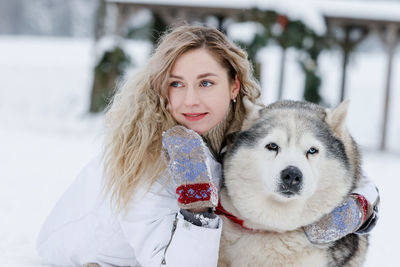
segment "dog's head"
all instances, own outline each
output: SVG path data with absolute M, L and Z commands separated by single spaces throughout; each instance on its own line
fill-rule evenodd
M 351 190 L 359 176 L 359 156 L 357 148 L 345 126 L 345 120 L 348 103 L 346 101 L 333 110 L 326 110 L 320 106 L 311 103 L 291 101 L 280 101 L 258 110 L 248 110 L 248 116 L 243 129 L 236 137 L 234 142 L 224 158 L 224 172 L 225 184 L 234 206 L 248 225 L 254 228 L 278 231 L 292 230 L 317 220 L 337 206 Z

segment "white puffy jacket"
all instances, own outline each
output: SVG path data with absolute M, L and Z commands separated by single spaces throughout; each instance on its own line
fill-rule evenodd
M 148 192 L 140 191 L 130 200 L 126 213 L 117 215 L 113 213 L 110 204 L 109 198 L 105 198 L 102 189 L 103 164 L 100 157 L 91 161 L 80 173 L 77 178 L 56 204 L 43 226 L 37 241 L 37 249 L 39 254 L 47 263 L 58 266 L 80 266 L 85 263 L 94 262 L 98 263 L 102 266 L 171 266 L 176 267 L 185 266 L 200 266 L 204 267 L 217 265 L 219 245 L 223 220 L 219 220 L 218 228 L 214 229 L 194 225 L 186 221 L 179 212 L 174 183 L 164 186 L 167 176 L 161 177 L 151 188 Z M 220 163 L 213 161 L 212 173 L 219 172 L 215 177 L 220 177 Z

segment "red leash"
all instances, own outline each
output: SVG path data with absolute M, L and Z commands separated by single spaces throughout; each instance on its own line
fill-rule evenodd
M 223 215 L 227 218 L 236 223 L 242 226 L 242 228 L 246 229 L 247 230 L 253 230 L 249 228 L 245 226 L 244 227 L 244 222 L 243 220 L 238 218 L 223 208 L 220 201 L 219 201 L 215 211 L 215 214 L 219 215 Z

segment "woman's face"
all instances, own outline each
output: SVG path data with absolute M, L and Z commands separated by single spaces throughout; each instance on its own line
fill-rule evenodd
M 191 50 L 181 55 L 174 64 L 168 81 L 169 85 L 168 91 L 169 103 L 169 109 L 172 115 L 178 123 L 201 134 L 206 133 L 224 119 L 229 109 L 230 101 L 236 97 L 239 91 L 240 84 L 236 77 L 233 83 L 228 78 L 228 74 L 226 69 L 222 67 L 206 49 L 202 48 Z

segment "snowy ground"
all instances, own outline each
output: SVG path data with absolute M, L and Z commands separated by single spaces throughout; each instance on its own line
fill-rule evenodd
M 85 40 L 17 38 L 0 37 L 0 73 L 2 84 L 0 88 L 0 258 L 0 266 L 16 267 L 23 266 L 27 267 L 42 266 L 34 248 L 35 239 L 41 225 L 57 199 L 72 181 L 79 171 L 89 159 L 101 151 L 103 130 L 103 117 L 86 115 L 91 75 L 91 43 Z M 366 127 L 364 131 L 358 131 L 356 136 L 363 148 L 365 172 L 374 180 L 381 192 L 381 204 L 380 220 L 371 237 L 371 243 L 366 266 L 392 266 L 397 264 L 398 242 L 400 234 L 396 227 L 400 217 L 397 213 L 397 190 L 399 186 L 400 161 L 399 136 L 397 130 L 392 130 L 390 152 L 382 153 L 375 150 L 377 142 L 370 142 L 377 139 L 376 126 L 369 128 L 371 119 L 364 119 L 363 112 L 379 117 L 379 103 L 373 102 L 367 110 L 363 104 L 363 95 L 369 96 L 368 101 L 373 101 L 377 89 L 368 85 L 380 84 L 381 77 L 373 78 L 370 82 L 356 77 L 372 77 L 356 71 L 356 66 L 352 69 L 353 75 L 350 84 L 364 84 L 363 91 L 358 94 L 354 90 L 350 93 L 353 97 L 349 122 L 353 128 Z M 287 90 L 287 97 L 298 98 L 296 94 L 290 85 Z M 353 60 L 357 63 L 368 61 L 364 56 Z M 376 65 L 382 63 L 378 55 L 374 55 Z M 291 80 L 301 80 L 301 78 L 290 75 Z M 399 82 L 395 90 L 399 91 Z

